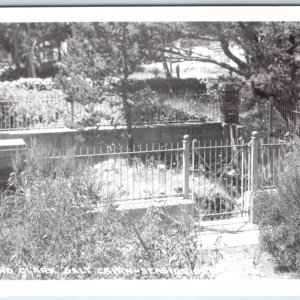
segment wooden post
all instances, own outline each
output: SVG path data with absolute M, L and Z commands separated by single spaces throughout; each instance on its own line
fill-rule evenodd
M 177 78 L 180 79 L 180 68 L 179 64 L 177 64 L 176 69 Z
M 183 176 L 182 181 L 183 179 L 183 197 L 184 199 L 188 199 L 189 197 L 189 135 L 184 135 L 183 140 Z
M 251 193 L 249 207 L 250 222 L 252 223 L 253 221 L 253 199 L 257 190 L 258 184 L 258 156 L 259 146 L 260 140 L 259 142 L 258 132 L 254 131 L 253 133 L 252 131 L 251 144 L 251 155 L 250 160 L 251 158 L 250 173 L 250 191 Z
M 274 99 L 272 95 L 269 99 L 269 135 L 272 136 L 273 132 L 273 111 Z

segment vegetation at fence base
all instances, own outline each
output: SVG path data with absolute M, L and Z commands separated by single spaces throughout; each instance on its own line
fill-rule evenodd
M 16 158 L 13 172 L 10 179 L 11 190 L 4 193 L 1 197 L 1 218 L 0 259 L 1 270 L 0 275 L 2 279 L 72 279 L 123 278 L 139 279 L 162 278 L 211 278 L 211 274 L 203 268 L 204 264 L 213 262 L 212 255 L 202 249 L 198 230 L 194 225 L 194 220 L 184 213 L 177 217 L 170 217 L 164 210 L 152 208 L 137 222 L 130 220 L 127 215 L 117 210 L 114 201 L 115 195 L 111 195 L 110 200 L 101 210 L 98 204 L 104 199 L 97 197 L 97 189 L 102 184 L 90 172 L 90 164 L 86 161 L 78 162 L 71 158 L 51 159 L 38 159 L 43 155 L 56 155 L 52 150 L 40 150 L 36 149 L 26 153 L 26 159 Z
M 274 257 L 278 265 L 278 269 L 284 271 L 300 271 L 300 234 L 299 230 L 300 226 L 300 164 L 299 160 L 300 150 L 299 140 L 294 148 L 294 152 L 289 154 L 285 162 L 285 169 L 280 175 L 278 184 L 276 189 L 257 193 L 254 204 L 254 218 L 259 226 L 261 234 L 261 241 L 266 250 Z
M 61 90 L 53 89 L 40 89 L 38 81 L 34 81 L 32 88 L 29 86 L 31 81 L 27 80 L 24 81 L 20 80 L 14 85 L 11 84 L 7 85 L 2 84 L 0 94 L 0 128 L 25 128 L 29 127 L 34 128 L 42 125 L 46 127 L 54 127 L 67 125 L 70 118 L 70 112 L 64 103 L 64 99 L 65 97 Z M 43 84 L 50 83 L 47 81 L 39 84 Z
M 152 78 L 154 79 L 138 80 L 131 80 L 130 84 L 130 88 L 132 92 L 134 92 L 145 88 L 149 86 L 151 90 L 163 94 L 179 95 L 183 95 L 189 93 L 194 96 L 199 96 L 199 95 L 207 92 L 206 84 L 203 82 L 201 82 L 195 78 L 188 78 L 184 79 L 172 78 L 171 79 L 165 78 Z
M 215 192 L 208 192 L 206 196 L 200 196 L 196 194 L 194 196 L 196 203 L 196 215 L 201 216 L 203 221 L 209 220 L 226 219 L 232 217 L 232 214 L 235 210 L 235 206 L 231 198 L 224 192 L 213 191 Z
M 192 120 L 196 120 L 201 122 L 205 122 L 210 119 L 209 115 L 210 111 L 205 112 L 204 105 L 200 100 L 197 104 L 190 103 L 191 97 L 187 95 L 178 98 L 175 96 L 167 97 L 152 91 L 148 88 L 138 91 L 130 96 L 129 100 L 131 111 L 131 120 L 132 124 L 142 124 L 178 122 L 182 122 Z M 91 103 L 84 106 L 76 116 L 76 121 L 79 126 L 90 126 L 113 125 L 125 124 L 126 121 L 122 105 L 122 101 L 121 97 L 108 95 L 108 96 L 102 98 L 101 103 Z
M 8 81 L 4 82 L 0 82 L 0 87 L 3 88 L 15 89 L 15 88 L 24 90 L 36 90 L 40 91 L 45 90 L 51 90 L 55 88 L 55 84 L 53 80 L 50 78 L 40 79 L 42 78 L 20 78 L 20 79 L 9 82 Z

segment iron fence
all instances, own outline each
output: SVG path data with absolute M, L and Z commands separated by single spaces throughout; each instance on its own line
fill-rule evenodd
M 122 100 L 108 101 L 104 102 L 84 104 L 75 102 L 67 102 L 64 95 L 55 95 L 44 93 L 42 97 L 32 96 L 16 100 L 0 100 L 0 130 L 38 129 L 43 128 L 59 128 L 77 126 L 91 127 L 92 126 L 108 126 L 127 125 L 123 113 Z M 155 102 L 145 102 L 137 103 L 131 108 L 132 112 L 132 125 L 158 124 L 190 122 L 221 121 L 221 115 L 219 101 L 209 101 L 205 95 L 200 95 L 198 98 L 185 96 L 181 97 L 167 97 Z
M 271 109 L 270 132 L 272 134 L 281 137 L 288 135 L 295 135 L 299 136 L 300 132 L 300 106 L 297 104 L 288 104 L 282 101 L 275 101 L 272 99 L 270 99 L 272 107 Z
M 268 135 L 280 138 L 290 137 L 292 135 L 300 136 L 300 107 L 298 103 L 291 104 L 270 96 L 271 97 L 265 98 L 256 96 L 249 99 L 248 98 L 243 100 L 240 106 L 240 121 L 242 125 L 244 125 L 253 130 L 257 130 L 268 134 Z
M 25 129 L 32 128 L 30 129 L 41 128 L 52 128 L 63 127 L 67 125 L 71 125 L 72 119 L 70 107 L 70 104 L 66 102 L 63 97 L 55 97 L 51 96 L 46 98 L 44 94 L 44 98 L 32 97 L 25 99 L 5 101 L 0 100 L 0 130 Z
M 134 145 L 133 151 L 121 145 L 87 147 L 79 147 L 72 153 L 67 151 L 64 153 L 60 152 L 42 159 L 52 160 L 73 159 L 84 164 L 88 170 L 88 176 L 92 177 L 97 184 L 98 190 L 98 197 L 104 202 L 112 200 L 117 201 L 143 200 L 182 196 L 183 190 L 183 186 L 182 175 L 183 177 L 182 158 L 183 148 L 176 144 L 169 144 Z M 55 164 L 59 167 L 60 164 Z
M 290 141 L 282 140 L 276 137 L 266 137 L 259 140 L 258 170 L 257 172 L 261 189 L 262 188 L 274 188 L 277 186 L 280 175 L 284 170 L 287 157 L 289 153 L 293 151 L 293 143 Z
M 207 141 L 193 140 L 191 144 L 188 136 L 184 136 L 182 143 L 134 145 L 133 149 L 120 145 L 84 147 L 78 147 L 72 150 L 56 151 L 41 155 L 34 155 L 34 159 L 40 159 L 46 162 L 43 173 L 59 176 L 60 169 L 66 159 L 71 159 L 78 166 L 79 173 L 96 185 L 97 198 L 102 203 L 114 201 L 121 203 L 140 200 L 140 202 L 151 200 L 162 201 L 167 198 L 179 197 L 185 199 L 193 198 L 196 207 L 196 211 L 203 221 L 221 219 L 252 216 L 252 203 L 255 192 L 263 189 L 276 188 L 280 175 L 284 170 L 289 153 L 293 151 L 294 143 L 276 138 L 260 138 L 254 132 L 251 141 L 246 144 L 243 139 L 233 140 Z M 70 179 L 68 168 L 62 174 Z M 42 165 L 39 160 L 37 165 Z M 83 165 L 84 169 L 79 168 Z

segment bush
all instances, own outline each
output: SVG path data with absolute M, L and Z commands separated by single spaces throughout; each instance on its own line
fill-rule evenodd
M 13 89 L 15 88 L 25 90 L 35 90 L 39 91 L 46 90 L 51 90 L 55 88 L 55 84 L 53 80 L 50 78 L 43 78 L 45 79 L 37 78 L 20 78 L 20 79 L 12 81 L 10 81 L 0 82 L 0 87 L 5 88 Z
M 191 120 L 198 120 L 202 122 L 206 122 L 208 118 L 202 113 L 197 113 L 191 109 L 191 111 L 187 112 L 183 111 L 181 103 L 177 103 L 175 97 L 168 99 L 165 97 L 159 97 L 158 93 L 151 91 L 149 87 L 138 91 L 130 95 L 128 100 L 131 106 L 131 110 L 132 124 L 155 123 L 165 123 L 177 121 L 181 122 Z M 91 103 L 85 106 L 85 110 L 76 120 L 81 127 L 90 126 L 113 125 L 126 124 L 122 102 L 121 98 L 117 96 L 114 97 L 110 95 L 103 98 L 101 103 Z M 172 105 L 172 100 L 174 100 Z
M 13 279 L 71 279 L 120 278 L 137 279 L 160 278 L 209 278 L 211 274 L 202 270 L 203 264 L 210 255 L 202 250 L 198 229 L 194 224 L 194 220 L 185 213 L 176 218 L 171 217 L 162 209 L 151 208 L 138 222 L 129 219 L 128 215 L 120 212 L 114 204 L 114 195 L 110 195 L 111 201 L 103 207 L 103 200 L 98 191 L 102 185 L 91 170 L 91 161 L 78 161 L 71 157 L 72 151 L 64 158 L 40 158 L 58 155 L 55 150 L 40 149 L 35 146 L 26 154 L 25 162 L 21 157 L 15 159 L 14 170 L 9 181 L 15 192 L 7 191 L 1 198 L 1 214 L 0 265 L 12 270 L 12 274 L 0 273 L 0 278 Z M 42 272 L 48 267 L 53 273 Z M 113 272 L 121 269 L 126 273 Z M 22 273 L 18 270 L 30 270 Z
M 131 91 L 133 92 L 138 91 L 144 89 L 149 86 L 151 90 L 162 94 L 181 95 L 188 93 L 194 96 L 198 96 L 201 94 L 206 93 L 207 89 L 205 83 L 193 78 L 181 79 L 174 78 L 170 79 L 162 78 L 154 78 L 156 79 L 138 80 L 131 80 L 130 85 L 131 83 Z
M 300 151 L 300 145 L 298 141 L 294 146 L 294 151 L 290 153 L 285 162 L 285 170 L 280 174 L 277 189 L 265 191 L 258 193 L 254 203 L 254 218 L 258 223 L 260 230 L 262 244 L 266 249 L 275 259 L 280 270 L 291 271 L 300 271 L 300 186 L 300 163 L 299 159 Z
M 20 80 L 17 82 L 12 82 L 7 85 L 4 83 L 0 84 L 0 128 L 23 128 L 28 127 L 28 128 L 51 126 L 55 127 L 62 126 L 70 122 L 70 111 L 65 100 L 65 95 L 59 90 L 55 89 L 51 90 L 43 89 L 40 90 L 41 84 L 34 80 L 31 85 L 29 80 L 22 81 Z M 47 84 L 46 80 L 43 84 Z

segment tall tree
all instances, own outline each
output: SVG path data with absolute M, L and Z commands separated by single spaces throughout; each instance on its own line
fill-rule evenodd
M 61 58 L 61 43 L 71 36 L 71 23 L 0 23 L 0 44 L 5 51 L 11 54 L 12 61 L 16 68 L 16 77 L 33 77 L 38 76 L 44 71 L 47 58 L 45 54 L 55 50 L 58 52 L 58 62 Z M 51 68 L 51 64 L 55 64 L 56 61 L 52 59 L 46 67 Z M 45 55 L 41 55 L 42 52 Z
M 102 100 L 106 97 L 117 97 L 121 99 L 125 119 L 127 128 L 128 142 L 129 149 L 133 150 L 132 109 L 132 105 L 134 105 L 134 93 L 130 88 L 129 76 L 134 72 L 139 65 L 153 59 L 151 50 L 153 37 L 146 23 L 82 23 L 73 25 L 73 38 L 68 40 L 68 52 L 63 62 L 67 71 L 67 76 L 60 76 L 61 85 L 69 96 L 71 101 L 77 101 L 82 103 L 97 102 Z
M 295 22 L 195 22 L 187 23 L 175 24 L 178 34 L 177 38 L 167 45 L 164 51 L 168 51 L 173 53 L 172 61 L 196 61 L 214 64 L 251 81 L 255 92 L 261 95 L 266 96 L 273 94 L 286 101 L 291 102 L 295 101 L 300 92 L 299 63 L 299 56 L 297 52 L 300 48 L 300 22 Z M 220 60 L 212 56 L 202 54 L 195 51 L 195 46 L 204 41 L 219 45 L 226 57 L 231 63 Z M 233 50 L 233 46 L 238 47 L 243 55 L 237 55 Z

